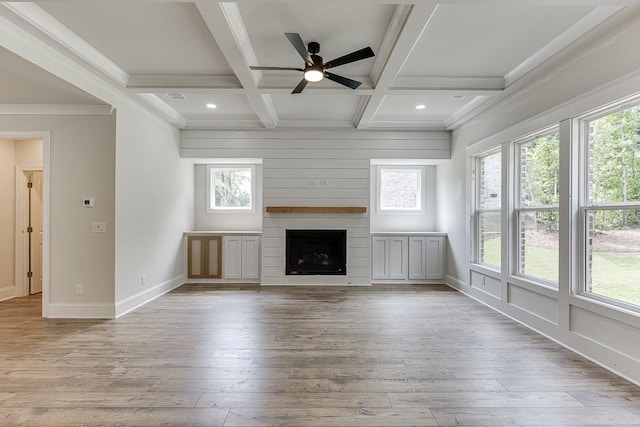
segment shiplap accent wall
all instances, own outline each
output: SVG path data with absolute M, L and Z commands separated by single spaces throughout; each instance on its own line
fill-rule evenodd
M 217 159 L 222 158 L 263 158 L 263 207 L 274 206 L 367 206 L 367 214 L 268 214 L 264 211 L 262 242 L 262 284 L 370 284 L 370 159 L 449 159 L 451 151 L 451 137 L 448 131 L 370 131 L 348 130 L 261 130 L 241 131 L 183 130 L 181 137 L 181 156 L 185 158 Z M 285 276 L 285 229 L 347 229 L 347 276 Z

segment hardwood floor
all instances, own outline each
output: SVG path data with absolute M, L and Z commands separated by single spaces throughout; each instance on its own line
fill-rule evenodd
M 0 425 L 59 426 L 88 425 L 319 426 L 455 425 L 474 426 L 535 426 L 640 425 L 640 388 L 616 376 L 445 286 L 285 287 L 186 285 L 114 321 L 40 319 L 40 300 L 36 296 L 0 302 Z

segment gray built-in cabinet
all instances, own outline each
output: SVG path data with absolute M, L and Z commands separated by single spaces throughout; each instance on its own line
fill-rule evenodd
M 223 242 L 224 254 L 224 268 L 223 270 L 225 279 L 250 279 L 255 280 L 259 278 L 259 266 L 260 240 L 259 236 L 224 236 Z
M 446 236 L 442 233 L 394 233 L 392 234 L 376 234 L 372 236 L 372 282 L 404 282 L 421 283 L 440 282 L 444 279 L 446 244 Z

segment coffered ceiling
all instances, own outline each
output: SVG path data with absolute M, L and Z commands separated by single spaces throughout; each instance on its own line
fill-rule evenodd
M 5 83 L 0 90 L 0 108 L 7 112 L 19 105 L 70 105 L 106 108 L 114 103 L 114 96 L 130 98 L 181 128 L 336 128 L 453 129 L 503 97 L 507 89 L 560 55 L 568 55 L 578 40 L 609 29 L 626 17 L 638 12 L 638 0 L 450 0 L 389 3 L 376 0 L 309 1 L 240 0 L 235 2 L 167 0 L 55 0 L 34 2 L 0 3 L 0 79 Z M 334 68 L 330 71 L 363 82 L 355 91 L 326 79 L 318 83 L 309 83 L 302 94 L 290 94 L 303 75 L 296 71 L 251 71 L 248 66 L 304 67 L 303 60 L 284 35 L 286 31 L 300 34 L 305 43 L 316 41 L 321 46 L 320 54 L 326 61 L 370 45 L 376 56 Z

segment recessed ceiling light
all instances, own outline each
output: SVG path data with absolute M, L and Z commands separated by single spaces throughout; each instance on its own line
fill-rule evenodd
M 418 110 L 421 110 L 426 108 L 426 105 L 422 104 L 418 104 L 420 105 L 416 105 L 416 107 L 414 107 Z
M 208 103 L 207 105 L 206 103 L 206 107 L 210 109 L 216 109 L 217 107 L 217 105 L 212 103 Z

